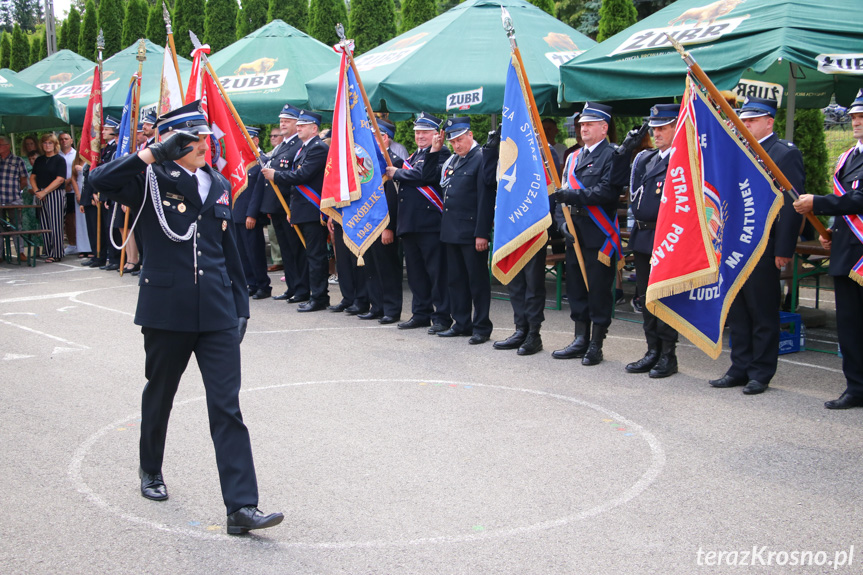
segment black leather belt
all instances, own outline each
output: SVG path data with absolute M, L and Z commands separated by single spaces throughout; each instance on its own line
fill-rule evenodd
M 639 229 L 655 229 L 656 225 L 656 221 L 648 221 L 636 220 L 636 223 Z

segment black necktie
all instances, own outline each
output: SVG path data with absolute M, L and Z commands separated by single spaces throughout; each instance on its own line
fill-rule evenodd
M 586 146 L 579 155 L 577 167 L 580 168 L 587 164 L 587 158 L 590 153 Z

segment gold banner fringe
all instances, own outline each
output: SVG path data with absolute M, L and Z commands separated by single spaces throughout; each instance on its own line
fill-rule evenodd
M 863 276 L 857 273 L 852 270 L 849 274 L 850 279 L 854 280 L 854 281 L 862 286 L 863 286 Z
M 543 219 L 526 229 L 497 251 L 492 247 L 492 273 L 503 285 L 507 285 L 521 270 L 529 259 L 535 255 L 540 249 L 544 249 L 548 238 L 546 230 L 551 224 L 551 214 L 549 213 Z M 542 241 L 538 241 L 526 252 L 524 257 L 507 273 L 504 272 L 497 267 L 498 263 L 516 251 L 525 243 L 535 237 L 542 232 L 546 232 Z

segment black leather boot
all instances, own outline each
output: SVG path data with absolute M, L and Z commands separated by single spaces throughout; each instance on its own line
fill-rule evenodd
M 510 336 L 504 340 L 494 342 L 493 349 L 506 350 L 518 349 L 524 342 L 527 336 L 527 330 L 520 327 L 516 327 L 516 331 Z
M 676 356 L 676 342 L 662 341 L 662 351 L 659 360 L 649 373 L 649 378 L 664 378 L 672 375 L 678 372 L 678 362 Z
M 517 355 L 521 356 L 532 355 L 542 350 L 543 346 L 539 330 L 539 328 L 531 328 L 527 335 L 527 336 L 522 345 L 518 348 Z
M 582 365 L 588 366 L 597 365 L 603 361 L 603 355 L 602 350 L 603 344 L 607 331 L 607 327 L 594 325 L 592 332 L 592 336 L 587 350 L 582 359 Z
M 658 348 L 651 346 L 647 351 L 644 357 L 634 362 L 630 363 L 625 366 L 625 371 L 629 373 L 647 373 L 656 365 L 660 358 L 660 352 Z
M 558 359 L 582 358 L 588 349 L 589 341 L 589 336 L 590 324 L 575 321 L 575 339 L 567 346 L 563 349 L 552 352 L 552 357 Z

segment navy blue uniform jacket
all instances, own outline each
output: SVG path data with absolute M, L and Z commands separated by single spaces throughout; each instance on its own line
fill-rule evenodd
M 440 167 L 450 157 L 451 153 L 445 146 L 437 155 L 438 166 L 436 171 L 431 179 L 425 179 L 423 173 L 424 167 L 430 148 L 420 149 L 410 156 L 407 160 L 412 169 L 402 168 L 397 170 L 392 179 L 399 183 L 398 197 L 399 209 L 399 219 L 397 230 L 399 236 L 408 233 L 440 233 L 441 211 L 416 188 L 430 185 L 442 196 L 440 189 Z
M 281 144 L 275 152 L 269 156 L 269 166 L 277 171 L 289 171 L 293 160 L 302 142 L 295 134 L 290 140 Z M 285 211 L 277 197 L 273 188 L 269 181 L 262 177 L 263 182 L 259 185 L 263 185 L 261 212 L 268 214 L 285 214 Z M 291 200 L 291 189 L 289 186 L 279 187 L 280 191 L 289 207 Z
M 195 255 L 193 239 L 181 242 L 172 241 L 163 232 L 148 192 L 138 224 L 141 228 L 144 245 L 144 260 L 139 282 L 140 288 L 135 323 L 144 327 L 183 332 L 199 332 L 223 330 L 238 327 L 238 317 L 249 317 L 248 292 L 235 240 L 230 207 L 216 203 L 226 189 L 230 195 L 230 186 L 225 178 L 208 166 L 202 169 L 213 179 L 206 201 L 202 206 L 197 180 L 173 162 L 152 165 L 159 187 L 159 201 L 163 208 L 168 226 L 178 235 L 184 235 L 192 223 L 197 222 L 197 276 L 195 272 Z M 96 192 L 138 211 L 144 199 L 144 173 L 148 165 L 134 154 L 98 167 L 90 175 L 90 183 Z
M 659 158 L 659 149 L 652 149 L 640 152 L 633 163 L 630 187 L 631 200 L 630 205 L 635 219 L 644 222 L 656 222 L 660 205 L 670 154 L 663 159 Z M 629 243 L 629 248 L 636 252 L 644 254 L 652 254 L 655 231 L 655 227 L 640 229 L 637 224 L 632 227 Z
M 326 163 L 329 148 L 317 134 L 307 142 L 297 153 L 291 164 L 291 171 L 276 171 L 274 181 L 283 192 L 290 186 L 305 185 L 309 187 L 320 196 L 322 189 Z M 291 194 L 290 207 L 292 213 L 291 218 L 291 224 L 319 222 L 321 215 L 320 208 L 308 200 L 298 190 L 294 189 Z
M 793 144 L 773 134 L 761 142 L 762 146 L 799 194 L 804 194 L 805 172 L 801 151 Z M 790 258 L 794 256 L 799 235 L 802 216 L 796 213 L 793 207 L 793 201 L 787 195 L 783 194 L 784 203 L 774 223 L 772 231 L 775 239 L 774 256 Z
M 813 201 L 813 210 L 815 214 L 835 215 L 832 231 L 832 240 L 831 255 L 829 265 L 829 274 L 833 276 L 847 276 L 852 268 L 863 255 L 863 244 L 856 237 L 848 226 L 842 215 L 863 214 L 863 154 L 858 154 L 855 158 L 847 160 L 837 177 L 847 193 L 842 198 L 833 194 L 822 196 L 814 196 Z

